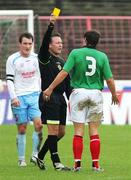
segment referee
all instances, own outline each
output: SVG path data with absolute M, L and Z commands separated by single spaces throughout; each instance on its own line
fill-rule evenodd
M 43 38 L 42 44 L 40 48 L 40 50 L 38 54 L 40 71 L 41 75 L 41 87 L 42 91 L 40 95 L 39 102 L 39 106 L 42 113 L 41 118 L 42 118 L 42 122 L 43 124 L 47 124 L 48 132 L 48 136 L 46 140 L 45 141 L 43 146 L 38 154 L 37 162 L 40 169 L 45 169 L 44 165 L 43 160 L 49 148 L 49 150 L 51 155 L 51 159 L 53 163 L 54 168 L 57 170 L 71 170 L 67 167 L 66 167 L 61 163 L 60 158 L 58 154 L 58 150 L 57 143 L 65 134 L 66 116 L 66 109 L 67 107 L 65 99 L 63 95 L 63 93 L 65 93 L 68 99 L 71 92 L 70 81 L 69 75 L 57 88 L 56 88 L 49 100 L 48 98 L 43 96 L 43 92 L 52 82 L 57 75 L 62 69 L 64 65 L 64 61 L 60 56 L 62 49 L 63 46 L 61 36 L 59 33 L 53 33 L 54 25 L 56 20 L 55 16 L 51 15 L 50 18 L 50 23 L 46 32 Z

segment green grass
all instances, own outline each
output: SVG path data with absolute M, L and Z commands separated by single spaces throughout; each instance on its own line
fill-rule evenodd
M 88 131 L 87 127 L 85 128 L 84 145 L 84 149 L 82 163 L 82 167 L 81 171 L 77 173 L 69 172 L 58 172 L 54 170 L 51 162 L 49 153 L 47 154 L 46 161 L 47 171 L 42 171 L 29 163 L 32 147 L 32 138 L 33 126 L 28 126 L 27 133 L 27 137 L 26 160 L 29 165 L 25 168 L 19 168 L 17 165 L 17 157 L 16 142 L 15 142 L 17 130 L 15 125 L 1 125 L 0 128 L 0 180 L 60 180 L 118 180 L 131 180 L 131 126 L 116 126 L 112 125 L 106 126 L 102 125 L 100 128 L 101 144 L 101 158 L 100 162 L 101 166 L 105 169 L 104 173 L 96 173 L 92 172 L 91 167 L 91 159 L 89 149 L 89 144 Z M 66 131 L 66 135 L 63 139 L 59 144 L 59 153 L 63 164 L 70 165 L 68 166 L 73 166 L 72 142 L 73 130 L 73 126 L 67 126 Z M 47 134 L 46 127 L 44 127 L 43 133 L 45 139 Z

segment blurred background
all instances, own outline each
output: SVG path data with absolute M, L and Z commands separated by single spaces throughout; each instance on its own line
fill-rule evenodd
M 44 16 L 49 16 L 52 11 L 53 7 L 58 7 L 62 10 L 61 13 L 61 19 L 59 19 L 56 25 L 56 30 L 62 34 L 64 44 L 64 48 L 62 56 L 66 59 L 67 55 L 71 49 L 76 48 L 82 45 L 83 33 L 87 30 L 92 29 L 96 29 L 100 31 L 102 36 L 101 42 L 99 48 L 104 51 L 109 55 L 111 64 L 115 79 L 130 79 L 131 73 L 131 62 L 130 64 L 131 54 L 131 17 L 129 17 L 131 14 L 131 0 L 81 0 L 64 0 L 66 1 L 58 0 L 38 0 L 40 1 L 32 0 L 24 0 L 20 1 L 14 0 L 0 0 L 0 10 L 34 10 L 34 24 L 35 46 L 35 52 L 38 52 L 42 37 L 47 27 L 48 21 L 49 18 Z M 17 50 L 17 46 L 18 38 L 19 34 L 27 29 L 27 22 L 26 17 L 19 17 L 15 16 L 11 18 L 11 16 L 7 17 L 0 16 L 0 75 L 0 79 L 5 79 L 5 63 L 8 55 Z
M 25 31 L 30 30 L 27 28 L 31 28 L 31 21 L 28 15 L 18 15 L 20 14 L 10 15 L 8 10 L 33 10 L 33 25 L 32 32 L 34 33 L 35 41 L 35 45 L 34 49 L 36 53 L 38 52 L 44 32 L 46 31 L 49 20 L 49 16 L 55 6 L 61 9 L 60 17 L 56 23 L 55 30 L 61 33 L 63 40 L 64 47 L 63 50 L 62 55 L 66 61 L 67 56 L 72 49 L 82 46 L 84 32 L 91 29 L 95 29 L 100 31 L 102 37 L 99 45 L 98 49 L 106 52 L 110 60 L 111 67 L 114 75 L 115 80 L 122 81 L 124 82 L 124 85 L 120 85 L 120 92 L 130 92 L 131 88 L 129 81 L 131 77 L 131 11 L 131 0 L 81 0 L 83 1 L 77 0 L 38 0 L 40 1 L 32 0 L 24 0 L 20 1 L 16 0 L 0 0 L 0 12 L 5 11 L 7 15 L 0 13 L 0 83 L 2 86 L 0 84 L 0 95 L 2 99 L 7 98 L 7 93 L 3 94 L 3 90 L 2 89 L 6 90 L 5 75 L 5 67 L 6 61 L 9 55 L 17 51 L 18 43 L 18 39 L 19 35 Z M 9 117 L 7 118 L 5 113 L 2 112 L 3 116 L 4 117 L 0 117 L 0 121 L 7 120 L 6 119 L 10 119 L 11 113 L 9 113 Z M 126 123 L 131 123 L 131 113 L 127 119 L 125 114 L 130 114 L 125 112 L 124 118 Z M 0 100 L 0 114 L 2 110 L 2 105 L 3 101 Z M 8 106 L 7 99 L 5 106 Z M 129 100 L 125 98 L 125 102 Z M 128 107 L 125 108 L 129 109 Z

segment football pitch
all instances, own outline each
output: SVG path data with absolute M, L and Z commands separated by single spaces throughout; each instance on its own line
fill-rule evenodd
M 47 155 L 45 161 L 47 169 L 46 171 L 39 170 L 39 168 L 29 163 L 32 147 L 32 138 L 33 126 L 29 125 L 27 129 L 27 138 L 26 157 L 27 167 L 23 167 L 21 168 L 17 166 L 17 161 L 16 138 L 16 134 L 17 130 L 15 125 L 1 125 L 0 128 L 0 180 L 131 180 L 131 126 L 127 125 L 123 126 L 107 125 L 101 125 L 99 130 L 101 139 L 101 158 L 100 163 L 102 168 L 103 167 L 105 171 L 102 173 L 98 173 L 92 172 L 91 165 L 91 159 L 89 149 L 89 145 L 88 130 L 85 126 L 84 147 L 82 162 L 82 168 L 80 172 L 58 172 L 54 170 L 51 162 L 49 152 Z M 73 126 L 66 126 L 66 134 L 64 138 L 59 142 L 59 152 L 61 159 L 62 163 L 71 167 L 73 166 L 72 142 L 73 130 Z M 44 141 L 47 135 L 46 126 L 43 130 Z

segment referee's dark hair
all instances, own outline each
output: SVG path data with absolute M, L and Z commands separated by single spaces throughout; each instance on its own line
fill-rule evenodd
M 21 43 L 23 38 L 24 38 L 24 37 L 28 39 L 32 39 L 32 43 L 34 40 L 33 35 L 32 34 L 28 32 L 25 32 L 21 34 L 19 38 L 19 43 Z
M 49 41 L 50 44 L 52 42 L 52 38 L 55 37 L 60 37 L 61 39 L 61 34 L 57 32 L 54 32 L 51 36 L 50 40 Z
M 100 33 L 99 32 L 95 30 L 90 30 L 92 31 L 87 31 L 84 35 L 85 40 L 86 42 L 86 46 L 89 47 L 95 48 L 99 41 L 100 37 Z

